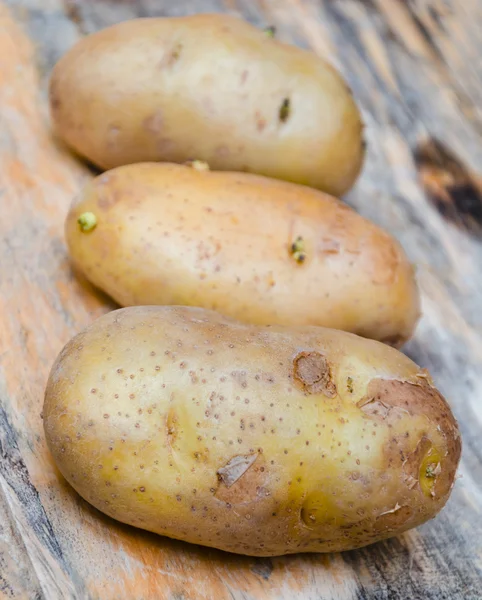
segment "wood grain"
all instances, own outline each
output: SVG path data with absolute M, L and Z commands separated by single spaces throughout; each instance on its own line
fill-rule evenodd
M 481 0 L 258 0 L 11 0 L 0 7 L 0 351 L 0 598 L 79 599 L 253 600 L 276 599 L 331 600 L 482 599 L 482 376 L 482 202 L 481 198 L 482 130 L 482 67 L 479 30 L 482 24 Z M 63 481 L 46 450 L 40 417 L 43 389 L 51 363 L 64 343 L 85 324 L 114 306 L 71 273 L 63 239 L 63 221 L 71 200 L 91 172 L 68 154 L 50 135 L 45 86 L 53 63 L 82 35 L 135 16 L 187 14 L 197 12 L 226 11 L 242 15 L 257 26 L 274 25 L 280 38 L 310 48 L 331 60 L 345 75 L 362 107 L 370 151 L 362 178 L 346 201 L 399 238 L 417 267 L 423 298 L 424 317 L 406 351 L 414 360 L 430 370 L 458 416 L 465 445 L 460 476 L 446 509 L 433 522 L 397 538 L 357 551 L 336 555 L 304 555 L 273 559 L 244 558 L 164 539 L 115 523 L 86 504 Z

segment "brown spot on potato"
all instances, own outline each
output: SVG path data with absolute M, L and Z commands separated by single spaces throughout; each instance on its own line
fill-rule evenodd
M 331 239 L 325 238 L 319 243 L 318 248 L 319 252 L 324 255 L 336 254 L 340 254 L 340 242 L 335 239 Z
M 410 454 L 408 456 L 403 463 L 402 469 L 405 482 L 410 489 L 413 489 L 420 485 L 420 468 L 424 458 L 432 447 L 432 442 L 426 437 L 422 437 L 414 451 Z
M 218 478 L 229 488 L 241 477 L 242 477 L 256 460 L 259 454 L 254 454 L 252 455 L 239 455 L 234 457 L 223 467 L 217 470 Z
M 183 47 L 182 43 L 177 43 L 172 47 L 170 51 L 166 52 L 159 64 L 160 69 L 169 68 L 173 66 L 180 59 Z
M 215 495 L 216 498 L 232 505 L 237 504 L 242 504 L 255 501 L 262 497 L 268 497 L 266 483 L 267 473 L 265 467 L 265 460 L 262 454 L 255 453 L 246 455 L 237 455 L 231 458 L 225 466 L 218 469 L 217 474 L 220 484 Z
M 408 506 L 399 506 L 398 502 L 393 509 L 386 511 L 378 516 L 375 520 L 374 527 L 377 533 L 381 533 L 391 531 L 398 530 L 404 527 L 411 518 L 413 513 L 412 509 Z
M 432 440 L 425 436 L 421 437 L 414 451 L 403 459 L 402 468 L 407 486 L 411 489 L 419 486 L 425 495 L 445 497 L 450 491 L 461 452 L 461 442 L 457 424 L 445 399 L 427 380 L 425 373 L 414 382 L 394 380 L 374 379 L 368 384 L 366 396 L 357 405 L 369 418 L 389 424 L 404 413 L 411 416 L 422 415 L 435 424 L 444 440 L 442 447 L 435 446 Z M 392 439 L 395 447 L 390 453 L 403 451 L 404 443 L 397 437 Z M 431 472 L 427 477 L 427 468 L 434 464 L 437 474 L 433 478 Z M 408 440 L 411 436 L 404 436 L 404 440 Z
M 163 113 L 159 108 L 155 113 L 145 118 L 142 124 L 144 130 L 150 133 L 157 135 L 163 130 L 164 124 L 164 118 Z
M 116 205 L 122 198 L 122 194 L 113 187 L 109 187 L 105 186 L 97 189 L 97 206 L 103 210 L 107 210 Z
M 310 394 L 323 393 L 326 397 L 331 398 L 335 397 L 337 393 L 328 361 L 321 353 L 314 351 L 313 352 L 303 351 L 296 356 L 293 363 L 295 380 L 301 383 L 305 391 Z
M 441 425 L 443 430 L 458 434 L 457 426 L 446 401 L 440 393 L 428 383 L 426 379 L 422 377 L 418 383 L 407 381 L 379 379 L 377 378 L 370 381 L 367 387 L 367 392 L 365 396 L 358 404 L 359 408 L 368 407 L 369 403 L 374 402 L 385 407 L 384 411 L 376 413 L 368 408 L 363 411 L 385 419 L 384 412 L 394 409 L 403 410 L 411 415 L 424 414 L 431 420 L 435 420 Z
M 259 111 L 256 111 L 255 116 L 256 124 L 256 128 L 258 132 L 262 132 L 265 128 L 267 124 L 267 120 L 263 117 Z
M 377 416 L 386 419 L 390 412 L 393 407 L 385 404 L 382 400 L 374 397 L 365 397 L 357 403 L 357 407 L 358 407 L 366 414 L 372 416 Z

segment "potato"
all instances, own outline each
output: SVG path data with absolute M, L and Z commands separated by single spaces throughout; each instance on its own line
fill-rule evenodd
M 214 170 L 248 171 L 312 186 L 339 196 L 351 187 L 361 169 L 364 153 L 360 115 L 349 89 L 334 69 L 312 53 L 279 42 L 245 22 L 232 16 L 203 14 L 188 17 L 140 19 L 121 23 L 84 38 L 60 60 L 53 71 L 50 90 L 52 118 L 58 134 L 76 151 L 103 169 L 144 161 L 184 162 L 195 159 L 207 161 Z
M 353 549 L 399 533 L 432 518 L 445 505 L 453 483 L 461 449 L 458 427 L 446 402 L 433 386 L 428 374 L 399 352 L 387 346 L 343 332 L 314 327 L 294 328 L 247 326 L 208 310 L 185 307 L 133 307 L 113 312 L 101 318 L 67 344 L 54 365 L 47 386 L 43 414 L 47 443 L 64 477 L 87 501 L 115 519 L 162 535 L 248 555 L 267 556 L 299 552 L 327 552 Z
M 148 163 L 117 168 L 94 179 L 69 213 L 66 224 L 66 236 L 71 256 L 75 264 L 91 281 L 122 305 L 173 304 L 201 306 L 253 324 L 318 325 L 346 330 L 398 346 L 411 335 L 419 315 L 419 298 L 412 268 L 400 247 L 389 235 L 336 200 L 316 190 L 248 174 L 202 171 L 179 165 Z

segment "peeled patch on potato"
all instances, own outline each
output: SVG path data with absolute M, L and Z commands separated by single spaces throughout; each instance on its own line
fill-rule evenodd
M 56 65 L 51 79 L 50 92 L 52 119 L 58 134 L 76 151 L 103 169 L 145 161 L 183 162 L 195 159 L 207 161 L 214 170 L 247 171 L 308 185 L 339 196 L 352 186 L 362 166 L 364 151 L 360 114 L 348 88 L 336 71 L 314 54 L 282 43 L 238 18 L 217 14 L 185 17 L 141 19 L 118 24 L 82 39 Z
M 254 324 L 321 325 L 349 331 L 398 346 L 411 336 L 419 315 L 419 297 L 412 267 L 399 244 L 384 231 L 358 215 L 341 202 L 317 190 L 249 174 L 212 172 L 179 165 L 150 163 L 120 167 L 98 177 L 90 183 L 70 211 L 66 223 L 66 237 L 72 261 L 84 275 L 123 306 L 158 304 L 192 305 L 216 310 L 228 316 Z M 85 221 L 91 226 L 86 232 Z
M 65 346 L 53 367 L 45 394 L 44 423 L 48 445 L 63 475 L 84 499 L 115 519 L 166 536 L 242 554 L 268 556 L 300 552 L 329 552 L 356 548 L 400 533 L 433 517 L 447 503 L 462 449 L 457 424 L 448 406 L 425 372 L 399 352 L 382 344 L 342 332 L 313 327 L 290 328 L 246 326 L 210 311 L 184 307 L 133 307 L 106 314 Z

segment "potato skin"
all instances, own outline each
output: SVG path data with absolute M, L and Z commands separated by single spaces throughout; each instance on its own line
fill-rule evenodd
M 66 237 L 73 263 L 95 284 L 122 305 L 176 304 L 197 306 L 216 310 L 228 316 L 254 324 L 317 325 L 346 330 L 398 346 L 411 336 L 419 315 L 419 298 L 412 268 L 398 243 L 386 233 L 335 199 L 314 189 L 247 174 L 216 172 L 203 172 L 181 165 L 148 163 L 121 167 L 101 175 L 88 185 L 78 202 L 72 207 L 66 222 Z M 86 212 L 95 214 L 98 226 L 87 234 L 78 226 L 78 217 Z M 300 235 L 303 239 L 305 261 L 299 264 L 291 252 L 291 246 Z
M 302 552 L 329 552 L 356 548 L 402 532 L 431 518 L 444 506 L 452 487 L 461 450 L 458 427 L 445 400 L 433 386 L 428 374 L 399 352 L 387 346 L 343 332 L 313 327 L 290 328 L 243 325 L 211 311 L 189 307 L 134 307 L 115 311 L 101 318 L 67 344 L 54 364 L 47 384 L 43 414 L 47 443 L 62 473 L 79 494 L 103 512 L 123 522 L 167 536 L 242 554 L 268 556 Z
M 121 23 L 84 38 L 67 53 L 54 68 L 50 89 L 52 119 L 58 134 L 76 151 L 103 169 L 144 161 L 184 162 L 195 159 L 207 161 L 214 170 L 248 171 L 312 186 L 336 195 L 342 194 L 352 186 L 362 166 L 364 151 L 360 114 L 349 90 L 337 72 L 314 54 L 279 42 L 240 19 L 228 15 L 205 14 L 186 17 L 141 19 Z

